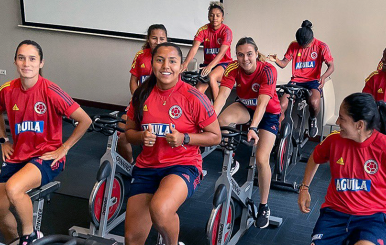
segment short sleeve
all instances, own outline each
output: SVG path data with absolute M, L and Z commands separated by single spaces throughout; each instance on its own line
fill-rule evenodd
M 4 111 L 6 110 L 5 99 L 5 95 L 7 88 L 8 87 L 9 87 L 11 82 L 7 82 L 3 84 L 0 88 L 0 111 Z
M 138 52 L 137 52 L 133 60 L 131 67 L 130 73 L 135 76 L 138 77 L 139 77 L 140 72 L 139 71 L 139 67 L 140 69 L 139 65 L 136 65 L 139 63 L 138 60 L 140 56 L 143 52 L 143 50 L 142 50 Z
M 238 68 L 239 67 L 237 62 L 231 62 L 227 67 L 224 72 L 224 74 L 221 81 L 221 86 L 224 86 L 229 88 L 232 89 L 236 81 L 236 77 Z
M 198 30 L 194 38 L 194 41 L 199 41 L 201 43 L 204 41 L 205 37 L 205 29 L 206 31 L 208 27 L 206 26 L 208 25 L 206 25 L 202 27 L 198 29 Z
M 70 117 L 70 116 L 74 111 L 80 107 L 78 103 L 77 103 L 64 91 L 57 85 L 55 84 L 51 84 L 47 87 L 51 90 L 50 96 L 49 97 L 57 111 L 59 115 L 65 115 L 66 117 Z
M 332 56 L 329 48 L 327 44 L 323 43 L 322 44 L 322 54 L 323 58 L 326 63 L 331 62 L 333 61 L 333 57 Z
M 196 89 L 192 88 L 188 90 L 194 97 L 192 101 L 191 108 L 191 114 L 196 124 L 202 129 L 214 122 L 217 118 L 216 114 L 211 103 L 207 97 L 207 96 L 203 94 Z
M 376 94 L 376 91 L 374 91 L 374 76 L 379 73 L 376 71 L 375 71 L 371 73 L 368 78 L 366 78 L 365 82 L 365 86 L 362 91 L 363 93 L 367 93 L 372 94 L 375 98 Z
M 127 109 L 127 116 L 130 120 L 134 121 L 134 108 L 132 102 L 132 100 L 131 100 Z
M 273 98 L 276 91 L 277 72 L 275 68 L 272 66 L 268 66 L 268 65 L 264 67 L 262 73 L 262 80 L 264 80 L 260 84 L 259 94 L 264 94 L 268 95 L 272 98 Z
M 313 158 L 315 163 L 320 164 L 325 163 L 329 161 L 330 151 L 331 145 L 335 138 L 340 136 L 336 133 L 333 133 L 331 134 L 319 144 L 315 147 L 313 154 Z
M 285 58 L 290 61 L 293 59 L 294 48 L 294 44 L 297 42 L 292 42 L 289 46 L 284 56 L 284 58 Z
M 227 27 L 222 34 L 223 34 L 222 37 L 222 41 L 223 39 L 222 45 L 226 45 L 231 46 L 232 41 L 233 37 L 233 35 L 231 29 L 228 27 Z

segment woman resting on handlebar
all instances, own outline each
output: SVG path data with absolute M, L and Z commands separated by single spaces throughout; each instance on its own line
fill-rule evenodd
M 91 123 L 91 119 L 70 96 L 55 84 L 40 75 L 40 71 L 44 64 L 42 48 L 35 41 L 25 40 L 17 47 L 14 60 L 20 78 L 7 82 L 0 87 L 0 135 L 3 163 L 0 174 L 0 231 L 8 243 L 18 237 L 16 215 L 20 221 L 22 234 L 19 244 L 27 245 L 43 235 L 39 232 L 35 232 L 33 225 L 33 208 L 31 200 L 26 191 L 46 184 L 63 171 L 67 152 L 82 136 L 86 131 Z M 66 142 L 62 144 L 62 119 L 64 115 L 78 121 L 78 125 Z M 7 139 L 4 119 L 2 114 L 5 110 L 8 116 L 13 143 Z
M 237 60 L 229 64 L 225 72 L 222 80 L 218 97 L 215 101 L 214 106 L 216 113 L 220 113 L 228 98 L 235 83 L 236 83 L 237 100 L 223 111 L 219 117 L 219 122 L 221 126 L 227 126 L 232 123 L 240 124 L 244 124 L 252 120 L 248 133 L 248 140 L 254 139 L 257 145 L 256 156 L 256 161 L 258 169 L 258 176 L 260 195 L 260 204 L 258 212 L 257 226 L 261 228 L 268 226 L 270 211 L 267 204 L 271 179 L 271 172 L 269 164 L 269 157 L 274 144 L 279 125 L 280 105 L 276 91 L 276 85 L 277 73 L 275 68 L 270 64 L 266 62 L 264 56 L 259 53 L 257 46 L 251 37 L 245 37 L 240 39 L 236 45 L 236 50 Z M 256 133 L 259 128 L 259 135 Z
M 212 146 L 220 143 L 221 134 L 216 115 L 208 99 L 196 89 L 180 80 L 182 53 L 177 45 L 170 43 L 158 44 L 152 55 L 152 74 L 135 92 L 127 113 L 126 136 L 130 144 L 143 144 L 143 150 L 137 158 L 133 173 L 133 181 L 131 185 L 126 214 L 125 231 L 125 244 L 144 244 L 153 224 L 168 245 L 178 245 L 179 218 L 176 212 L 183 202 L 192 195 L 200 181 L 202 172 L 202 160 L 199 150 L 199 146 Z

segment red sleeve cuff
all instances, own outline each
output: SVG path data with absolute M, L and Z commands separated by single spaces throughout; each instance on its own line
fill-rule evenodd
M 76 102 L 74 102 L 71 106 L 67 108 L 65 112 L 64 111 L 65 116 L 69 118 L 72 113 L 80 107 L 80 105 Z

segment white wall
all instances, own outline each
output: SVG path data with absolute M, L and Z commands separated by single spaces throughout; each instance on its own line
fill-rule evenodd
M 295 40 L 295 33 L 304 19 L 309 19 L 313 24 L 315 37 L 325 42 L 329 45 L 335 61 L 335 71 L 332 76 L 338 104 L 348 94 L 361 90 L 364 84 L 364 80 L 376 67 L 386 46 L 386 33 L 385 29 L 386 17 L 386 1 L 382 0 L 357 1 L 349 0 L 326 0 L 322 1 L 310 0 L 305 1 L 293 0 L 224 0 L 226 12 L 225 23 L 233 29 L 234 38 L 231 55 L 235 57 L 234 46 L 238 39 L 244 36 L 252 36 L 258 44 L 260 51 L 266 54 L 275 53 L 282 57 L 291 41 Z M 13 62 L 14 51 L 18 43 L 25 39 L 31 39 L 36 41 L 43 47 L 46 63 L 43 72 L 46 77 L 59 85 L 73 97 L 88 100 L 121 105 L 126 105 L 129 100 L 129 69 L 134 56 L 144 42 L 92 36 L 59 32 L 36 30 L 21 28 L 17 26 L 21 22 L 19 1 L 2 1 L 0 12 L 0 69 L 7 69 L 7 76 L 0 75 L 0 84 L 17 77 Z M 278 67 L 278 79 L 279 83 L 287 82 L 291 76 L 291 67 L 289 66 L 283 70 Z M 202 50 L 197 56 L 198 60 L 202 61 Z M 187 54 L 188 49 L 183 46 L 183 53 Z

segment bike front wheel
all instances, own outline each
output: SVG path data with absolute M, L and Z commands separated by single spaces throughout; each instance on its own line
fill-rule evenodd
M 231 199 L 230 204 L 228 210 L 228 215 L 226 218 L 225 225 L 221 220 L 222 212 L 225 211 L 225 203 L 223 203 L 214 208 L 213 209 L 207 225 L 207 237 L 210 245 L 214 245 L 219 244 L 224 245 L 229 242 L 231 238 L 234 225 L 235 215 L 235 208 L 233 199 Z M 222 235 L 224 231 L 224 238 L 222 241 Z
M 288 167 L 291 161 L 293 144 L 292 146 L 292 143 L 291 134 L 287 134 L 287 135 L 280 139 L 276 160 L 275 167 L 276 179 L 279 181 L 285 181 L 286 176 Z

